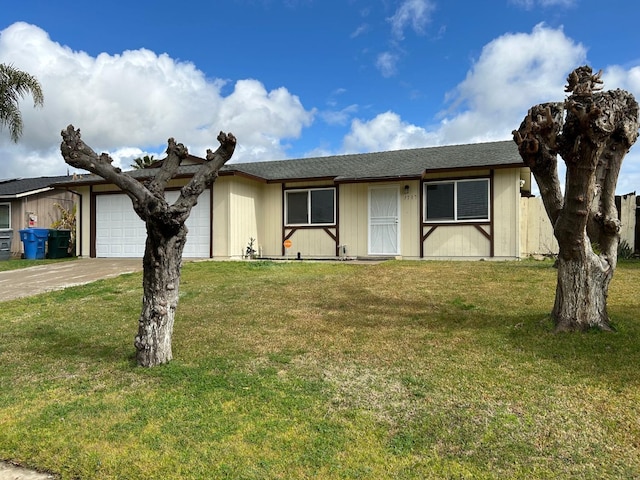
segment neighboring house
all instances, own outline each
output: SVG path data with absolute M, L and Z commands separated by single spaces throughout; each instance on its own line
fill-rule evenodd
M 49 228 L 52 223 L 60 217 L 60 211 L 54 204 L 59 204 L 66 209 L 70 209 L 77 199 L 75 194 L 68 189 L 54 188 L 52 184 L 69 180 L 73 177 L 65 176 L 58 176 L 54 177 L 23 178 L 0 180 L 0 231 L 12 230 L 11 253 L 15 256 L 22 255 L 23 247 L 20 237 L 19 230 L 30 227 Z
M 229 164 L 224 167 L 212 188 L 204 191 L 187 222 L 189 230 L 184 256 L 226 259 L 243 257 L 251 238 L 256 239 L 253 245 L 260 257 L 314 259 L 388 257 L 415 259 L 455 258 L 474 259 L 515 259 L 526 255 L 521 246 L 521 225 L 524 221 L 520 199 L 530 195 L 532 174 L 522 163 L 514 141 L 495 142 L 290 160 Z M 115 187 L 94 175 L 83 175 L 73 180 L 56 184 L 81 194 L 78 239 L 82 257 L 143 257 L 146 234 L 145 226 L 133 211 L 130 199 Z M 168 200 L 172 202 L 203 160 L 191 156 L 191 164 L 181 166 L 167 193 Z M 131 175 L 141 180 L 156 172 L 152 168 L 130 171 Z

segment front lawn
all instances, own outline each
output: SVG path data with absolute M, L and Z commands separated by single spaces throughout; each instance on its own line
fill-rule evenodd
M 10 258 L 12 259 L 0 261 L 0 272 L 5 271 L 13 270 L 43 265 L 60 262 L 71 261 L 76 260 L 76 257 L 71 257 L 55 259 L 21 259 L 14 257 Z
M 640 263 L 621 262 L 610 288 L 609 311 L 618 332 L 554 335 L 547 315 L 553 304 L 556 271 L 549 262 L 387 262 L 376 265 L 319 262 L 270 263 L 258 262 L 188 262 L 184 267 L 173 345 L 175 360 L 169 365 L 146 370 L 135 366 L 133 341 L 141 305 L 141 273 L 0 304 L 0 458 L 55 472 L 65 479 L 434 479 L 639 478 L 640 474 L 640 297 L 637 293 Z

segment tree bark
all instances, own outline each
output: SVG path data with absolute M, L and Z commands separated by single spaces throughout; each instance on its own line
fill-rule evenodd
M 551 315 L 557 331 L 582 331 L 592 328 L 613 330 L 607 311 L 608 289 L 616 267 L 620 225 L 615 204 L 615 189 L 623 158 L 636 140 L 638 133 L 638 105 L 631 94 L 620 90 L 599 93 L 600 73 L 593 75 L 590 66 L 576 68 L 569 76 L 566 91 L 573 92 L 563 104 L 543 104 L 532 107 L 517 131 L 512 132 L 524 163 L 529 166 L 536 179 L 559 246 L 557 287 L 554 305 Z M 562 156 L 567 168 L 564 196 L 562 195 L 556 167 L 557 155 Z
M 551 317 L 554 322 L 556 331 L 584 331 L 594 328 L 606 331 L 613 330 L 607 311 L 607 300 L 609 284 L 613 276 L 614 269 L 606 263 L 601 262 L 599 257 L 593 253 L 586 255 L 584 259 L 578 258 L 566 259 L 562 256 L 559 256 L 557 265 L 558 269 L 556 295 Z
M 187 148 L 169 138 L 166 158 L 153 177 L 144 184 L 112 165 L 112 159 L 105 153 L 98 155 L 81 140 L 80 131 L 69 125 L 62 135 L 61 153 L 69 165 L 92 172 L 119 187 L 130 197 L 135 211 L 146 224 L 147 236 L 143 261 L 143 290 L 142 309 L 138 324 L 138 331 L 134 342 L 138 364 L 147 367 L 163 364 L 172 360 L 172 337 L 176 311 L 178 305 L 182 258 L 188 230 L 185 223 L 200 194 L 215 181 L 218 171 L 233 155 L 236 144 L 234 135 L 220 132 L 218 139 L 220 146 L 215 152 L 207 150 L 207 160 L 181 190 L 179 197 L 173 205 L 169 205 L 164 198 L 164 193 L 169 181 L 175 176 L 181 163 L 188 155 Z
M 183 224 L 176 233 L 166 232 L 163 225 L 159 225 L 152 221 L 147 221 L 147 237 L 143 262 L 143 293 L 142 310 L 139 320 L 138 332 L 134 344 L 137 351 L 136 358 L 139 365 L 147 367 L 167 363 L 172 360 L 172 337 L 176 311 L 178 304 L 182 262 L 182 253 L 186 242 L 187 228 Z

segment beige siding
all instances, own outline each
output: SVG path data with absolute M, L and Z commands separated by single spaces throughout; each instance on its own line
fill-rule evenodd
M 401 219 L 400 217 L 401 233 L 401 254 L 403 258 L 419 258 L 420 254 L 420 227 L 421 223 L 420 212 L 420 181 L 408 181 L 401 184 L 400 190 L 401 194 L 400 203 Z M 409 186 L 409 191 L 405 195 L 405 186 Z
M 283 240 L 282 235 L 283 216 L 282 197 L 282 186 L 279 184 L 267 184 L 262 186 L 262 200 L 259 206 L 259 229 L 260 233 L 259 242 L 260 250 L 263 256 L 268 257 L 279 257 L 282 253 L 282 244 Z
M 419 202 L 420 194 L 419 189 L 420 182 L 415 180 L 398 183 L 364 183 L 344 184 L 340 185 L 340 245 L 346 245 L 346 253 L 348 257 L 365 257 L 369 254 L 368 250 L 369 224 L 369 189 L 373 187 L 383 187 L 387 186 L 398 187 L 400 194 L 399 208 L 400 244 L 400 255 L 404 258 L 419 258 L 419 248 L 420 208 Z M 409 192 L 405 194 L 405 185 L 409 186 Z
M 259 241 L 258 228 L 258 205 L 261 203 L 260 198 L 260 184 L 241 178 L 237 178 L 230 184 L 229 191 L 229 223 L 230 227 L 229 232 L 229 257 L 241 257 L 245 252 L 251 238 L 255 238 L 254 249 L 258 250 Z
M 343 184 L 339 186 L 340 192 L 339 204 L 340 226 L 340 245 L 346 245 L 346 255 L 349 257 L 366 256 L 368 252 L 368 184 L 356 183 L 351 184 Z
M 475 257 L 489 257 L 490 253 L 490 242 L 476 227 L 468 225 L 457 225 L 453 226 L 441 226 L 436 228 L 426 240 L 424 244 L 424 254 L 425 258 L 442 258 Z M 425 233 L 429 231 L 431 227 L 426 227 Z M 488 226 L 483 228 L 488 230 Z
M 323 229 L 312 228 L 314 229 L 297 229 L 289 238 L 292 243 L 291 247 L 285 251 L 286 257 L 296 257 L 299 252 L 302 258 L 308 257 L 319 258 L 334 258 L 336 255 L 336 244 L 334 239 Z M 331 233 L 335 235 L 335 228 L 327 228 Z M 287 228 L 287 233 L 291 230 Z
M 518 226 L 520 221 L 519 207 L 520 193 L 520 172 L 516 169 L 495 170 L 493 183 L 494 185 L 493 191 L 494 257 L 503 258 L 517 258 L 519 253 L 518 248 L 520 231 Z
M 229 254 L 230 209 L 229 202 L 230 196 L 229 191 L 231 182 L 229 177 L 219 177 L 213 185 L 212 220 L 212 249 L 214 258 L 227 258 Z
M 81 199 L 77 214 L 76 224 L 77 230 L 77 245 L 76 247 L 78 255 L 84 257 L 90 257 L 90 230 L 91 226 L 90 219 L 90 191 L 89 187 L 81 187 L 74 189 L 81 195 Z
M 261 235 L 260 247 L 262 256 L 267 257 L 281 257 L 283 245 L 283 192 L 281 184 L 267 184 L 262 187 L 262 200 L 260 209 Z M 286 228 L 284 233 L 292 243 L 291 247 L 285 251 L 285 257 L 294 258 L 299 252 L 302 258 L 336 258 L 336 241 L 320 226 L 319 228 L 300 228 L 296 229 Z M 313 182 L 293 182 L 285 184 L 287 188 L 336 187 L 332 183 L 325 181 L 315 181 Z M 336 236 L 336 228 L 327 228 L 332 234 Z
M 521 169 L 500 169 L 494 171 L 491 204 L 491 210 L 493 226 L 493 258 L 513 259 L 518 257 L 518 248 L 520 232 L 519 227 L 520 217 L 519 206 Z M 461 224 L 452 224 L 437 227 L 424 242 L 424 258 L 491 258 L 491 240 L 474 226 Z M 474 172 L 465 172 L 465 176 L 459 178 L 488 176 L 490 172 L 481 170 Z M 451 178 L 451 173 L 447 175 L 430 175 L 427 181 L 442 178 Z M 492 232 L 490 225 L 481 225 L 482 230 L 490 236 Z M 425 235 L 430 231 L 431 227 L 427 225 L 422 228 Z

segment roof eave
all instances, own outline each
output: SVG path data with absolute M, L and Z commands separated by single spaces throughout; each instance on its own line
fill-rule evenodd
M 419 180 L 421 177 L 421 175 L 412 174 L 410 175 L 382 176 L 358 177 L 350 177 L 344 176 L 336 177 L 335 180 L 336 183 L 361 183 L 384 182 L 402 181 Z
M 424 169 L 423 175 L 435 173 L 441 173 L 456 172 L 478 170 L 492 170 L 499 169 L 516 168 L 527 167 L 523 162 L 518 162 L 516 163 L 503 164 L 483 165 L 456 167 L 437 168 L 429 169 Z

